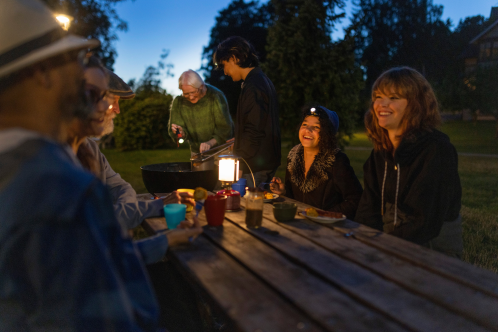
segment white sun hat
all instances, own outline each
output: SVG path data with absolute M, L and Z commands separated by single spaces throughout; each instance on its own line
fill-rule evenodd
M 0 0 L 0 79 L 10 74 L 46 59 L 62 54 L 69 51 L 89 49 L 97 46 L 101 43 L 94 39 L 90 40 L 74 35 L 69 34 L 65 32 L 57 21 L 53 13 L 40 0 Z

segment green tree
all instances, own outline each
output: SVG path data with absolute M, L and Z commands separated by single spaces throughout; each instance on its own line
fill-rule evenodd
M 362 73 L 359 67 L 355 65 L 354 52 L 354 42 L 348 31 L 344 40 L 333 43 L 330 36 L 334 23 L 343 16 L 334 14 L 336 8 L 343 8 L 344 4 L 343 0 L 329 1 L 306 0 L 284 1 L 274 1 L 277 19 L 275 24 L 269 30 L 266 61 L 263 67 L 266 73 L 275 85 L 279 99 L 281 126 L 282 130 L 293 142 L 297 142 L 296 130 L 300 117 L 300 108 L 307 103 L 316 102 L 338 113 L 340 120 L 340 135 L 351 135 L 353 130 L 359 107 L 358 91 L 362 88 Z
M 212 60 L 212 57 L 219 43 L 232 36 L 240 36 L 251 42 L 257 51 L 261 62 L 265 62 L 266 52 L 265 48 L 268 31 L 268 27 L 273 23 L 274 17 L 274 11 L 271 2 L 261 5 L 256 1 L 245 2 L 242 0 L 233 0 L 225 9 L 221 10 L 216 18 L 216 22 L 211 31 L 209 44 L 204 48 L 202 57 L 204 62 L 201 69 L 204 71 L 206 83 L 213 85 L 223 91 L 227 99 L 232 116 L 235 117 L 238 99 L 240 92 L 240 82 L 234 82 L 229 78 L 224 75 L 223 71 L 215 70 Z
M 454 56 L 450 53 L 451 47 L 449 40 L 451 21 L 442 22 L 443 5 L 433 5 L 432 0 L 354 0 L 355 9 L 352 20 L 354 26 L 356 43 L 356 49 L 358 60 L 366 69 L 366 79 L 367 95 L 369 95 L 369 90 L 376 78 L 384 71 L 392 67 L 405 65 L 415 68 L 431 81 L 437 81 L 443 78 L 448 56 Z
M 450 111 L 461 110 L 465 108 L 475 109 L 473 90 L 475 86 L 471 81 L 475 78 L 465 76 L 465 68 L 464 57 L 469 54 L 478 53 L 477 45 L 469 45 L 469 42 L 487 28 L 491 23 L 482 16 L 478 15 L 462 19 L 449 37 L 450 49 L 445 57 L 445 72 L 442 80 L 432 82 L 442 109 L 446 111 Z
M 168 136 L 163 133 L 167 133 L 167 125 L 169 117 L 169 111 L 173 98 L 169 94 L 157 92 L 157 93 L 145 95 L 139 94 L 132 100 L 122 101 L 120 105 L 121 114 L 115 118 L 115 126 L 114 135 L 116 147 L 121 150 L 161 149 L 160 148 L 176 147 Z
M 134 79 L 128 82 L 136 94 L 135 98 L 131 100 L 124 100 L 120 102 L 120 115 L 115 118 L 115 128 L 113 133 L 116 147 L 121 150 L 154 149 L 177 147 L 170 138 L 167 132 L 167 126 L 169 118 L 170 106 L 174 98 L 166 92 L 161 86 L 161 77 L 166 76 L 172 76 L 170 70 L 174 65 L 165 63 L 164 61 L 168 54 L 168 50 L 164 50 L 156 67 L 150 65 L 145 71 L 142 77 L 138 82 Z
M 160 86 L 162 81 L 161 78 L 162 76 L 167 77 L 171 77 L 175 76 L 171 73 L 171 69 L 174 67 L 173 64 L 164 62 L 165 58 L 169 55 L 169 50 L 163 49 L 158 62 L 156 67 L 152 66 L 148 66 L 143 75 L 141 79 L 136 84 L 133 80 L 133 85 L 135 89 L 135 93 L 142 96 L 155 95 L 157 92 L 162 94 L 166 91 Z
M 462 95 L 465 97 L 464 107 L 468 108 L 477 113 L 494 115 L 496 122 L 496 126 L 495 137 L 498 138 L 498 86 L 496 83 L 496 79 L 498 76 L 498 65 L 494 64 L 478 67 L 477 70 L 464 80 L 465 84 L 465 88 Z
M 105 66 L 112 69 L 114 63 L 117 55 L 114 43 L 117 39 L 116 31 L 127 31 L 127 23 L 119 18 L 114 8 L 115 4 L 126 0 L 42 0 L 55 12 L 72 16 L 74 20 L 71 24 L 69 31 L 74 34 L 90 38 L 100 39 L 101 43 L 100 48 L 96 50 L 96 55 L 102 59 Z

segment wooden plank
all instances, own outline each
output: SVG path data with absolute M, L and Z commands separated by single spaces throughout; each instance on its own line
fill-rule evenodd
M 443 254 L 404 240 L 378 231 L 350 220 L 336 223 L 334 224 L 324 225 L 345 234 L 352 232 L 355 238 L 371 246 L 407 261 L 409 261 L 421 267 L 443 276 L 448 279 L 452 279 L 475 289 L 476 291 L 489 293 L 491 295 L 498 296 L 498 275 L 492 272 L 472 265 L 457 259 L 446 256 Z M 286 201 L 293 202 L 298 205 L 298 210 L 303 210 L 309 206 L 300 202 L 285 197 Z
M 460 283 L 454 282 L 420 267 L 369 246 L 350 237 L 346 237 L 341 233 L 332 230 L 312 223 L 307 227 L 302 227 L 302 222 L 279 223 L 279 225 L 311 240 L 341 257 L 356 263 L 365 268 L 381 276 L 398 284 L 407 289 L 451 310 L 481 325 L 494 330 L 498 330 L 498 298 L 483 292 L 479 292 Z M 265 217 L 274 222 L 278 223 L 272 216 L 271 206 L 265 206 Z
M 291 262 L 280 253 L 238 227 L 226 221 L 223 227 L 205 227 L 205 234 L 259 277 L 299 308 L 299 311 L 314 319 L 317 323 L 331 331 L 407 331 L 407 328 L 393 322 L 388 318 L 379 314 L 344 294 L 340 290 L 312 274 L 303 267 Z
M 287 255 L 296 262 L 305 266 L 312 272 L 334 285 L 350 296 L 397 322 L 413 330 L 422 331 L 434 330 L 441 331 L 482 331 L 486 329 L 439 306 L 426 299 L 420 297 L 389 281 L 384 279 L 362 267 L 338 257 L 329 251 L 306 239 L 264 218 L 263 225 L 267 230 L 279 232 L 278 236 L 271 235 L 263 230 L 247 230 L 254 236 Z M 227 218 L 245 230 L 244 213 L 227 213 Z
M 289 303 L 262 282 L 224 252 L 212 244 L 205 236 L 198 238 L 192 245 L 172 248 L 172 258 L 175 264 L 183 268 L 183 273 L 187 273 L 199 286 L 203 288 L 210 297 L 238 326 L 241 331 L 253 332 L 258 331 L 280 331 L 284 332 L 293 331 L 299 332 L 306 331 L 324 331 Z
M 143 221 L 141 225 L 144 229 L 149 235 L 154 235 L 158 231 L 167 228 L 166 222 L 164 217 L 154 217 L 152 218 L 148 218 Z
M 215 302 L 239 327 L 241 331 L 323 331 L 320 328 L 300 313 L 291 305 L 270 290 L 246 270 L 222 251 L 215 248 L 202 234 L 191 246 L 183 246 L 172 248 L 170 257 L 174 260 L 176 266 L 180 267 L 184 273 L 207 293 L 211 300 Z M 142 225 L 149 234 L 154 234 L 157 230 L 166 228 L 165 217 L 147 218 Z M 199 221 L 204 227 L 207 223 L 203 210 L 199 215 Z M 194 214 L 187 214 L 187 219 L 191 219 Z M 279 322 L 285 320 L 285 325 Z

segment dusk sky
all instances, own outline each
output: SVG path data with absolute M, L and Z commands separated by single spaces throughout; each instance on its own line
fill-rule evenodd
M 211 29 L 215 23 L 215 18 L 220 10 L 226 8 L 231 0 L 192 0 L 188 1 L 174 0 L 129 0 L 118 4 L 116 8 L 119 16 L 128 23 L 128 32 L 118 32 L 119 40 L 115 43 L 118 54 L 114 69 L 116 73 L 126 81 L 132 78 L 140 78 L 149 65 L 156 66 L 163 49 L 171 51 L 165 61 L 174 65 L 172 72 L 176 75 L 172 78 L 162 77 L 163 87 L 170 93 L 176 95 L 180 93 L 177 82 L 182 72 L 189 69 L 199 70 L 201 66 L 201 57 L 203 49 L 208 43 Z M 482 15 L 488 19 L 492 6 L 498 6 L 498 0 L 434 0 L 433 4 L 440 4 L 444 6 L 443 18 L 452 20 L 454 27 L 458 24 L 459 20 L 469 16 Z M 352 7 L 351 0 L 347 0 L 346 17 L 341 23 L 343 27 L 349 25 L 349 19 Z M 338 26 L 333 35 L 335 41 L 343 36 L 342 27 Z

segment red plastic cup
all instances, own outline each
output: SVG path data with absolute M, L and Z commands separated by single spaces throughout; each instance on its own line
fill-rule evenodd
M 227 196 L 223 195 L 212 195 L 208 196 L 204 204 L 205 213 L 208 225 L 213 226 L 220 226 L 223 224 L 226 206 L 226 202 Z

